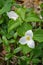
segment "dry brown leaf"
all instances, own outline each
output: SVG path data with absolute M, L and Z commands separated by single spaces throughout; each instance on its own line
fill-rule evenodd
M 41 2 L 42 4 L 43 0 L 15 0 L 18 2 L 22 4 L 27 7 L 36 7 L 40 5 Z

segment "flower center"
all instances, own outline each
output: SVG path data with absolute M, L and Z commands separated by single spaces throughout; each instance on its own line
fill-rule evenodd
M 27 35 L 26 40 L 30 40 L 30 37 L 28 36 Z

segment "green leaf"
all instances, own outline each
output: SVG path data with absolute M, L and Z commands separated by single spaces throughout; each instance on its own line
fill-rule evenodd
M 7 32 L 6 34 L 8 35 L 4 35 L 8 38 L 6 39 L 11 39 L 13 37 L 14 33 L 14 31 L 13 31 L 9 33 Z
M 22 60 L 20 61 L 20 65 L 28 65 L 26 61 Z
M 32 61 L 32 63 L 37 64 L 41 61 L 37 58 L 33 58 Z
M 1 25 L 3 23 L 3 19 L 1 19 L 0 22 Z
M 39 17 L 36 13 L 32 12 L 28 12 L 30 13 L 26 14 L 25 21 L 28 22 L 33 22 L 31 21 L 36 22 L 41 22 L 40 18 Z
M 15 43 L 15 40 L 14 39 L 10 39 L 9 42 L 10 44 Z
M 10 53 L 9 53 L 5 55 L 5 61 L 9 59 L 14 55 Z
M 13 35 L 14 39 L 16 39 L 18 35 L 17 32 Z
M 10 1 L 6 1 L 6 3 L 2 8 L 1 10 L 0 8 L 0 15 L 4 13 L 9 11 L 11 7 L 11 5 L 12 5 Z
M 43 9 L 41 12 L 41 16 L 43 17 Z
M 21 25 L 23 22 L 19 17 L 16 21 L 12 20 L 9 21 L 8 26 L 8 32 L 9 32 Z
M 22 50 L 23 54 L 26 54 L 30 52 L 31 51 L 33 50 L 26 45 L 20 45 L 20 46 Z
M 7 38 L 4 36 L 2 36 L 3 43 L 5 47 L 5 50 L 8 52 L 10 52 L 10 48 Z
M 15 54 L 21 51 L 21 47 L 17 47 L 19 48 L 14 49 L 13 54 Z
M 23 21 L 25 18 L 26 9 L 24 7 L 22 8 L 18 8 L 16 11 L 18 15 L 22 18 Z
M 6 46 L 10 45 L 8 43 L 8 42 L 7 38 L 4 36 L 2 36 L 3 44 Z
M 20 59 L 26 62 L 26 65 L 29 65 L 30 63 L 30 58 L 25 55 L 26 56 L 21 56 Z
M 0 7 L 2 7 L 4 5 L 5 1 L 4 0 L 0 0 Z
M 41 8 L 43 8 L 43 3 L 40 4 Z
M 34 40 L 35 40 L 39 42 L 43 42 L 43 29 L 37 29 L 34 33 L 34 38 L 33 36 Z
M 23 23 L 22 25 L 18 27 L 17 31 L 19 36 L 23 36 L 27 30 L 33 29 L 32 28 L 32 26 L 28 23 Z
M 10 46 L 9 45 L 5 47 L 5 51 L 9 53 L 10 51 Z
M 41 6 L 41 15 L 43 18 L 43 3 L 39 6 Z
M 27 61 L 31 60 L 26 56 L 21 56 L 20 59 Z

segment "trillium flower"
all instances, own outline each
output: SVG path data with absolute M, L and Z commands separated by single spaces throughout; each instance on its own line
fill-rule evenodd
M 11 19 L 15 20 L 19 17 L 18 16 L 14 11 L 9 11 L 11 12 L 7 12 L 7 16 Z
M 25 37 L 24 35 L 21 39 L 20 37 L 19 43 L 23 44 L 21 45 L 27 44 L 30 48 L 34 48 L 35 47 L 35 43 L 33 39 L 32 40 L 33 34 L 32 30 L 28 30 L 25 34 Z

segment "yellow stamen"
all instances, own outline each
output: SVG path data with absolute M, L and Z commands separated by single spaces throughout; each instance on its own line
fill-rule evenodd
M 26 40 L 30 40 L 30 37 L 28 36 L 27 35 Z

